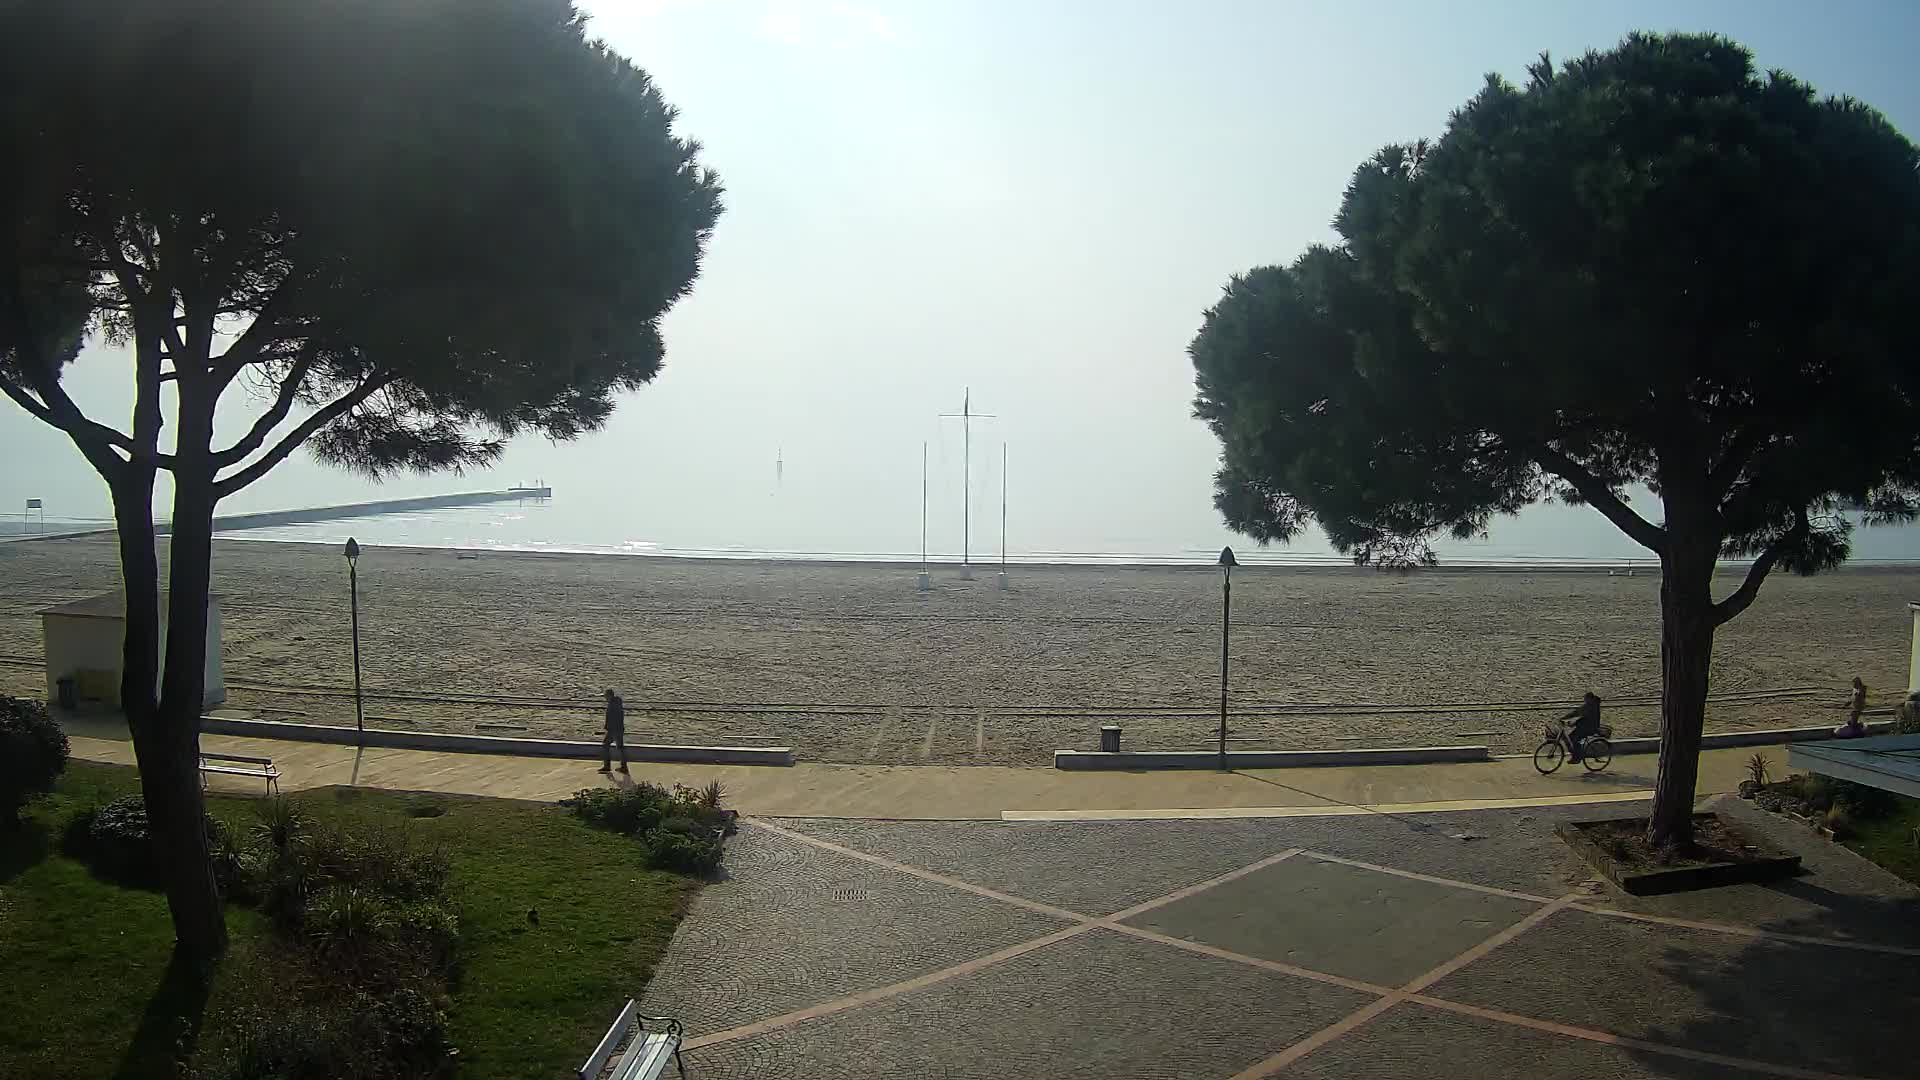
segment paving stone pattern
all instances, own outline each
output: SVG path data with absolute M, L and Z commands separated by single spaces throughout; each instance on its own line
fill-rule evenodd
M 1568 1038 L 1404 1003 L 1392 1009 L 1353 1034 L 1301 1060 L 1283 1075 L 1308 1080 L 1430 1080 L 1435 1077 L 1506 1078 L 1513 1080 L 1734 1080 L 1752 1075 L 1744 1070 L 1668 1056 L 1654 1056 L 1621 1047 Z
M 1385 986 L 1403 985 L 1517 922 L 1540 906 L 1528 901 L 1488 895 L 1298 856 L 1215 888 L 1129 919 L 1129 924 L 1263 958 Z
M 986 1080 L 1024 1077 L 1083 1080 L 1135 1077 L 1145 1080 L 1229 1076 L 1372 1000 L 1369 995 L 1168 948 L 1106 930 L 1093 930 L 973 975 L 869 1007 L 810 1022 L 761 1038 L 692 1051 L 688 1059 L 690 1077 L 709 1078 L 820 1078 Z
M 1560 896 L 1612 910 L 1902 948 L 1920 944 L 1920 893 L 1839 848 L 1791 831 L 1772 838 L 1805 856 L 1811 875 L 1790 883 L 1637 899 L 1603 888 L 1550 830 L 1556 818 L 1630 814 L 1618 805 L 1543 810 L 1307 819 L 1054 823 L 781 821 L 798 839 L 748 823 L 729 851 L 730 879 L 707 887 L 682 926 L 644 1000 L 648 1010 L 681 1016 L 694 1034 L 725 1037 L 688 1052 L 693 1077 L 931 1077 L 1006 1080 L 1125 1076 L 1227 1079 L 1320 1032 L 1325 1043 L 1291 1063 L 1288 1076 L 1445 1079 L 1486 1077 L 1723 1080 L 1743 1070 L 1658 1051 L 1663 1046 L 1800 1069 L 1882 1077 L 1913 1076 L 1909 1038 L 1886 1017 L 1920 1015 L 1920 957 L 1668 925 L 1566 908 L 1481 955 L 1476 949 Z M 1404 999 L 1350 1030 L 1343 1024 L 1378 1000 L 1369 993 L 1260 968 L 1259 959 L 1395 987 L 1467 954 L 1476 957 L 1423 992 L 1511 1017 L 1466 1016 Z M 817 840 L 1097 919 L 1155 900 L 1126 924 L 1199 944 L 1188 948 L 1046 914 L 820 847 Z M 976 960 L 1065 930 L 1069 935 L 989 965 Z M 1216 880 L 1292 847 L 1303 852 L 1221 883 Z M 1537 1021 L 1586 1030 L 1586 1039 L 1526 1026 Z M 1194 951 L 1220 948 L 1249 960 Z
M 729 880 L 706 887 L 682 923 L 645 994 L 643 1012 L 679 1017 L 693 1036 L 726 1029 L 954 965 L 1071 925 L 1061 920 L 921 880 L 749 827 L 728 842 Z

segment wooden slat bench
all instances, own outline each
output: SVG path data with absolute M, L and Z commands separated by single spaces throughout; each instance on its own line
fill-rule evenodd
M 657 1080 L 664 1075 L 667 1063 L 671 1060 L 683 1080 L 686 1074 L 679 1050 L 684 1033 L 678 1019 L 638 1016 L 636 1000 L 629 999 L 596 1048 L 577 1072 L 580 1080 Z M 627 1043 L 625 1049 L 615 1058 L 623 1043 Z
M 271 758 L 201 752 L 199 768 L 205 785 L 209 774 L 245 776 L 264 780 L 268 794 L 278 794 L 278 771 Z

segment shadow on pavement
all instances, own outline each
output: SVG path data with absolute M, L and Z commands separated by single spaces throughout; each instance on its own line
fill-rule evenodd
M 1920 981 L 1912 978 L 1916 957 L 1755 939 L 1727 962 L 1709 964 L 1685 947 L 1668 946 L 1656 966 L 1656 976 L 1692 992 L 1696 1003 L 1684 1021 L 1652 1025 L 1636 1038 L 1793 1067 L 1867 1076 L 1911 1075 L 1913 1062 L 1910 1032 L 1898 1019 L 1920 1015 Z M 1785 934 L 1832 936 L 1837 924 L 1869 940 L 1912 947 L 1912 927 L 1920 923 L 1920 900 L 1839 894 L 1802 879 L 1774 885 L 1775 891 L 1825 907 L 1832 917 L 1786 919 L 1761 924 L 1759 929 Z M 1669 1056 L 1633 1050 L 1634 1057 L 1654 1075 L 1697 1077 L 1699 1064 Z

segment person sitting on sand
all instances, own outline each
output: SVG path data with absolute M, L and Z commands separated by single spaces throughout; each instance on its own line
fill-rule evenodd
M 1834 734 L 1840 738 L 1855 738 L 1864 736 L 1866 732 L 1862 720 L 1862 715 L 1866 706 L 1867 689 L 1861 678 L 1857 676 L 1852 679 L 1852 692 L 1849 705 L 1850 717 L 1846 723 L 1835 729 Z
M 624 706 L 622 698 L 610 688 L 605 690 L 606 703 L 602 745 L 603 763 L 599 772 L 610 772 L 610 751 L 613 746 L 618 745 L 620 762 L 618 771 L 625 773 L 629 772 L 624 742 Z
M 1583 761 L 1582 744 L 1587 738 L 1599 734 L 1601 726 L 1600 712 L 1602 699 L 1590 691 L 1585 694 L 1581 705 L 1558 718 L 1561 722 L 1574 719 L 1575 723 L 1569 735 L 1570 760 L 1575 763 Z

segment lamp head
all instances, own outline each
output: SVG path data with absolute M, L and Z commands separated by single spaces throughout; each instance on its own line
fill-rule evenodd
M 1219 565 L 1226 567 L 1238 566 L 1237 560 L 1231 547 L 1228 547 L 1223 547 L 1218 560 Z
M 360 556 L 360 547 L 355 539 L 350 537 L 345 544 L 344 555 L 350 563 L 354 562 Z

